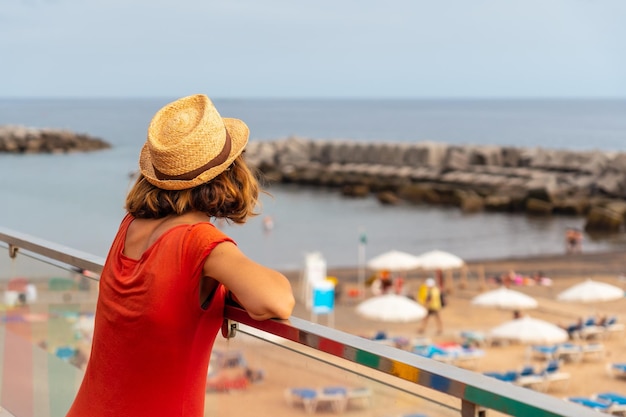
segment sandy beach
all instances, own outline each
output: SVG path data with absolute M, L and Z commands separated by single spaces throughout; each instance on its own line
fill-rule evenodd
M 447 305 L 442 313 L 444 331 L 437 335 L 434 323 L 430 322 L 424 335 L 436 344 L 446 344 L 461 341 L 460 332 L 469 330 L 487 333 L 492 328 L 512 318 L 512 311 L 471 306 L 472 298 L 484 291 L 497 288 L 488 278 L 513 271 L 522 276 L 530 276 L 539 270 L 553 281 L 551 286 L 514 285 L 510 288 L 538 299 L 539 308 L 523 312 L 531 317 L 562 325 L 574 323 L 579 317 L 615 315 L 622 324 L 626 322 L 626 298 L 608 302 L 587 304 L 556 301 L 556 295 L 563 290 L 588 278 L 626 288 L 626 283 L 621 274 L 625 265 L 622 253 L 603 253 L 554 256 L 472 262 L 468 264 L 468 279 L 464 289 L 460 287 L 458 274 L 454 274 Z M 361 403 L 349 408 L 343 414 L 374 417 L 397 416 L 410 413 L 422 412 L 429 416 L 454 416 L 456 412 L 437 407 L 426 401 L 352 375 L 311 359 L 265 344 L 260 346 L 249 338 L 235 339 L 229 341 L 217 340 L 216 348 L 228 350 L 240 349 L 246 354 L 250 366 L 264 369 L 266 376 L 263 382 L 229 394 L 211 393 L 207 395 L 207 410 L 225 410 L 229 407 L 240 407 L 240 401 L 245 398 L 247 404 L 258 404 L 264 415 L 279 416 L 306 415 L 305 409 L 297 405 L 288 405 L 283 396 L 284 390 L 291 387 L 321 387 L 325 386 L 370 387 L 373 393 L 371 404 L 365 407 Z M 533 388 L 559 398 L 571 396 L 589 396 L 597 392 L 610 391 L 626 394 L 625 380 L 613 377 L 607 370 L 608 363 L 626 361 L 626 339 L 623 332 L 611 332 L 585 340 L 574 340 L 578 344 L 595 343 L 603 347 L 603 352 L 593 355 L 586 355 L 577 361 L 563 361 L 560 370 L 571 376 L 561 382 L 555 382 L 545 387 L 538 386 Z M 406 323 L 391 323 L 366 319 L 356 313 L 356 306 L 362 299 L 346 295 L 356 286 L 358 271 L 355 267 L 328 270 L 329 275 L 337 277 L 342 286 L 342 294 L 337 304 L 333 319 L 334 328 L 359 336 L 371 336 L 382 330 L 390 336 L 410 339 L 417 337 L 418 322 Z M 529 363 L 538 371 L 546 365 L 546 360 L 530 354 L 528 346 L 516 342 L 504 345 L 483 345 L 484 355 L 477 360 L 459 365 L 477 372 L 516 370 Z M 429 273 L 413 272 L 406 275 L 405 287 L 407 294 L 414 294 Z M 418 389 L 418 393 L 428 398 L 436 398 L 454 407 L 459 407 L 455 402 L 430 390 Z M 313 317 L 300 301 L 293 315 L 309 320 Z M 302 282 L 300 270 L 287 273 L 297 291 Z M 238 416 L 259 416 L 258 412 L 242 410 Z M 327 325 L 329 317 L 318 316 L 318 323 Z M 330 409 L 320 408 L 316 414 L 332 413 Z M 487 279 L 483 282 L 479 278 L 483 273 Z
M 472 297 L 498 286 L 490 278 L 512 271 L 522 276 L 530 276 L 539 270 L 553 281 L 551 286 L 522 285 L 510 287 L 538 299 L 539 307 L 525 312 L 532 317 L 563 325 L 574 323 L 580 317 L 595 316 L 616 316 L 619 323 L 626 324 L 626 299 L 593 304 L 567 303 L 556 300 L 556 295 L 563 290 L 588 278 L 626 288 L 624 257 L 622 253 L 600 253 L 468 262 L 467 281 L 462 283 L 458 272 L 448 283 L 448 304 L 441 313 L 444 326 L 442 334 L 437 334 L 434 323 L 430 323 L 423 335 L 417 335 L 419 322 L 391 323 L 363 318 L 356 313 L 356 306 L 363 298 L 350 295 L 357 286 L 358 268 L 341 268 L 328 270 L 328 275 L 336 277 L 342 286 L 332 319 L 333 328 L 355 335 L 369 337 L 383 330 L 389 337 L 398 337 L 410 340 L 420 336 L 429 338 L 435 344 L 461 343 L 460 332 L 469 330 L 486 333 L 492 328 L 512 318 L 511 311 L 471 306 Z M 370 417 L 394 417 L 420 412 L 428 416 L 457 416 L 458 412 L 431 404 L 432 398 L 457 409 L 460 405 L 448 397 L 420 387 L 411 395 L 289 350 L 279 344 L 262 343 L 249 336 L 241 334 L 229 341 L 219 336 L 214 347 L 221 352 L 242 352 L 248 367 L 261 375 L 258 382 L 247 385 L 244 389 L 208 392 L 206 396 L 206 416 L 233 415 L 243 417 L 308 415 L 303 406 L 286 402 L 285 391 L 290 388 L 314 388 L 336 386 L 356 388 L 365 387 L 372 391 L 368 401 L 357 401 L 341 413 L 347 415 Z M 562 363 L 561 370 L 570 376 L 566 381 L 549 385 L 544 393 L 560 398 L 576 395 L 587 396 L 604 391 L 613 391 L 626 395 L 624 380 L 613 377 L 607 371 L 607 363 L 626 362 L 626 339 L 623 332 L 612 332 L 606 336 L 573 343 L 597 343 L 603 347 L 603 354 L 586 357 L 582 360 Z M 477 372 L 514 370 L 531 363 L 538 371 L 546 364 L 546 360 L 531 356 L 527 346 L 513 343 L 504 345 L 480 345 L 485 354 L 477 360 L 459 365 Z M 65 337 L 75 346 L 88 351 L 88 340 L 75 340 L 76 335 L 68 328 L 37 321 L 7 323 L 7 329 L 31 337 L 34 343 L 47 342 L 50 351 Z M 43 291 L 39 302 L 25 308 L 31 313 L 49 313 L 65 306 L 60 294 L 47 294 Z M 77 292 L 65 307 L 82 312 L 93 311 L 97 291 L 94 284 L 89 292 Z M 405 293 L 412 296 L 430 273 L 412 272 L 405 275 Z M 286 271 L 297 295 L 301 293 L 302 271 Z M 293 315 L 308 320 L 313 318 L 300 298 Z M 241 369 L 219 372 L 220 377 L 236 377 Z M 334 415 L 332 408 L 320 406 L 315 414 Z M 330 316 L 320 315 L 318 324 L 328 325 Z M 400 388 L 415 389 L 412 385 L 401 384 Z M 371 291 L 367 291 L 365 297 L 372 297 Z

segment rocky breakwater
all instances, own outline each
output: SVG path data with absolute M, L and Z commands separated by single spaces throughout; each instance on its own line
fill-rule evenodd
M 98 138 L 92 137 L 88 135 L 76 133 L 66 130 L 46 128 L 38 129 L 21 126 L 0 125 L 0 153 L 13 153 L 17 154 L 36 153 L 53 153 L 86 152 L 110 148 L 111 145 Z
M 452 145 L 436 142 L 394 143 L 382 142 L 378 143 L 341 140 L 315 140 L 292 137 L 273 141 L 251 141 L 246 152 L 247 162 L 261 170 L 270 181 L 338 188 L 344 196 L 358 197 L 373 194 L 384 204 L 427 204 L 454 205 L 467 212 L 482 211 L 526 212 L 533 215 L 561 215 L 584 216 L 586 231 L 622 232 L 626 224 L 626 153 L 594 151 L 576 151 L 502 146 Z

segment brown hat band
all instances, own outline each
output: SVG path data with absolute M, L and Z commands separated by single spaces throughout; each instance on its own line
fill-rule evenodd
M 153 165 L 155 175 L 158 180 L 191 180 L 195 178 L 200 174 L 211 168 L 218 166 L 225 162 L 230 154 L 231 148 L 231 138 L 226 129 L 225 143 L 220 153 L 215 157 L 204 165 L 192 171 L 178 175 L 172 175 L 166 174 L 158 170 L 156 166 Z

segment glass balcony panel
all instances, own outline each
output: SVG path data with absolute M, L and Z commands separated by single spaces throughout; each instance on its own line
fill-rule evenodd
M 0 385 L 1 389 L 0 400 L 3 415 L 19 417 L 64 416 L 75 395 L 81 380 L 91 345 L 89 330 L 97 296 L 97 283 L 74 270 L 24 256 L 18 252 L 16 258 L 0 257 L 0 287 L 2 291 L 0 318 Z
M 460 401 L 456 398 L 425 388 L 415 389 L 415 384 L 400 380 L 358 364 L 348 362 L 331 355 L 241 324 L 235 336 L 230 339 L 218 338 L 207 383 L 206 415 L 235 415 L 245 417 L 256 417 L 262 408 L 267 415 L 278 416 L 337 413 L 368 417 L 424 416 L 435 417 L 460 416 Z
M 207 376 L 206 416 L 306 415 L 311 414 L 383 417 L 452 416 L 473 417 L 513 415 L 518 416 L 572 417 L 599 416 L 603 414 L 588 408 L 430 360 L 415 361 L 411 354 L 294 317 L 288 321 L 253 321 L 243 310 L 228 308 L 226 312 L 230 324 L 239 322 L 235 337 L 227 339 L 218 336 L 212 365 Z M 97 296 L 97 271 L 101 270 L 103 259 L 78 251 L 0 228 L 0 248 L 7 249 L 8 257 L 0 256 L 0 396 L 0 417 L 63 417 L 79 387 L 90 346 L 89 330 Z

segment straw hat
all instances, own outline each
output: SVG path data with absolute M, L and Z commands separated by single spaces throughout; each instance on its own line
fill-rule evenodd
M 151 184 L 166 190 L 181 190 L 191 188 L 209 181 L 228 168 L 239 154 L 240 155 L 248 141 L 249 129 L 243 121 L 230 118 L 222 118 L 207 95 L 198 94 L 180 99 L 166 105 L 155 114 L 148 128 L 147 140 L 140 154 L 140 171 Z

